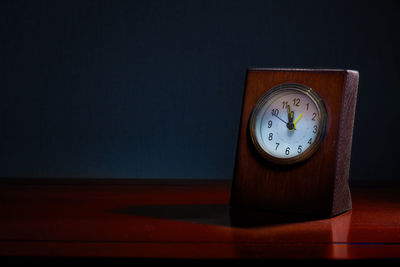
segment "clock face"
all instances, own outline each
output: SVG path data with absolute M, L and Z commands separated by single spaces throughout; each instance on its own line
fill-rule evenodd
M 303 85 L 297 84 L 282 84 L 270 90 L 260 98 L 253 110 L 250 120 L 250 133 L 253 144 L 260 155 L 269 160 L 275 163 L 284 164 L 290 164 L 299 162 L 308 158 L 318 149 L 324 134 L 327 116 L 325 106 L 322 100 L 313 89 Z

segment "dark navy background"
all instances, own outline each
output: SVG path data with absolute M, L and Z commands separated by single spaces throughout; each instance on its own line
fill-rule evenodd
M 0 177 L 196 178 L 217 178 L 228 179 L 232 178 L 246 68 L 253 67 L 349 68 L 361 71 L 353 144 L 351 179 L 355 180 L 396 178 L 398 135 L 393 122 L 398 111 L 399 67 L 398 15 L 400 10 L 395 1 L 169 1 L 0 1 Z

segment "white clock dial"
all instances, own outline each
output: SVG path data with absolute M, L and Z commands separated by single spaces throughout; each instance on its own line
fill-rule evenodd
M 285 84 L 274 88 L 267 92 L 258 102 L 253 111 L 250 122 L 250 131 L 252 140 L 258 152 L 266 158 L 274 162 L 284 164 L 295 163 L 304 160 L 312 155 L 318 147 L 321 141 L 325 129 L 326 119 L 326 110 L 322 100 L 311 88 L 298 84 Z

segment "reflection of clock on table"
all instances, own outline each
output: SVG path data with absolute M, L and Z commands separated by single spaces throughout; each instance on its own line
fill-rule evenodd
M 252 69 L 248 71 L 243 105 L 231 198 L 232 207 L 251 209 L 310 214 L 330 217 L 351 209 L 351 201 L 348 178 L 353 127 L 358 81 L 358 72 L 345 70 L 267 69 Z

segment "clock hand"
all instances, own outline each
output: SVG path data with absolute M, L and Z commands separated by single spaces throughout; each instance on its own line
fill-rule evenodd
M 287 105 L 288 119 L 288 123 L 286 124 L 287 128 L 291 131 L 295 130 L 295 126 L 293 122 L 294 113 L 295 112 L 290 110 L 290 105 Z
M 294 128 L 296 128 L 296 124 L 303 115 L 303 113 L 301 113 L 298 117 L 293 123 L 294 124 Z
M 287 110 L 288 118 L 288 122 L 291 122 L 291 116 L 290 105 L 287 105 Z
M 276 117 L 280 120 L 286 124 L 288 123 L 274 113 L 271 114 Z

